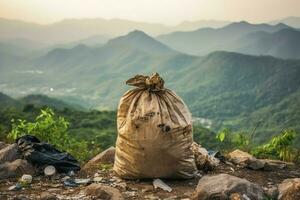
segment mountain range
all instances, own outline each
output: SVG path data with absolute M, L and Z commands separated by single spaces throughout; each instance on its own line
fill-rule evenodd
M 270 24 L 251 24 L 247 22 L 240 22 L 238 23 L 232 23 L 224 27 L 216 29 L 212 28 L 204 28 L 188 32 L 176 32 L 158 36 L 157 39 L 163 43 L 179 51 L 193 55 L 205 55 L 212 52 L 221 50 L 226 51 L 230 51 L 255 55 L 269 55 L 282 58 L 300 58 L 299 47 L 300 34 L 299 30 L 295 29 L 284 24 L 268 25 Z
M 212 129 L 217 130 L 223 127 L 229 127 L 233 129 L 247 131 L 260 124 L 257 130 L 259 134 L 264 133 L 258 139 L 264 138 L 284 128 L 291 128 L 300 129 L 297 122 L 300 118 L 299 108 L 300 88 L 300 60 L 286 60 L 268 56 L 254 56 L 221 51 L 214 52 L 204 56 L 194 56 L 182 53 L 158 41 L 154 38 L 141 31 L 136 30 L 128 34 L 111 39 L 106 43 L 100 46 L 93 47 L 81 44 L 71 48 L 55 48 L 40 56 L 22 60 L 18 55 L 11 55 L 12 58 L 5 63 L 0 63 L 0 90 L 8 95 L 17 96 L 24 96 L 30 94 L 43 94 L 55 97 L 74 104 L 79 104 L 84 108 L 116 109 L 120 97 L 129 87 L 125 85 L 125 81 L 137 74 L 150 74 L 157 71 L 166 80 L 166 87 L 172 89 L 184 99 L 194 116 L 204 118 L 212 121 Z M 237 35 L 241 33 L 246 34 L 271 35 L 275 38 L 278 33 L 292 30 L 281 24 L 276 26 L 264 25 L 258 25 L 256 31 L 238 31 L 240 27 L 249 26 L 243 22 L 242 24 L 234 24 L 224 29 L 223 33 L 229 30 L 235 30 Z M 20 58 L 19 62 L 13 58 Z
M 159 24 L 140 22 L 118 19 L 111 19 L 109 20 L 100 18 L 88 19 L 66 19 L 55 23 L 44 25 L 16 20 L 0 18 L 0 25 L 1 29 L 0 36 L 0 41 L 19 39 L 33 40 L 34 42 L 50 45 L 55 45 L 65 43 L 70 43 L 78 41 L 85 42 L 85 40 L 92 41 L 95 43 L 105 43 L 110 38 L 125 34 L 136 29 L 141 30 L 151 35 L 155 35 L 172 32 L 178 30 L 186 31 L 193 30 L 203 27 L 220 27 L 226 25 L 231 22 L 227 21 L 206 20 L 192 21 L 186 21 L 174 26 L 168 26 Z

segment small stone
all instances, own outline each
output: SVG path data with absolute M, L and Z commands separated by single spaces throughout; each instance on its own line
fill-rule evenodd
M 122 183 L 117 183 L 116 186 L 120 188 L 125 190 L 127 188 L 127 184 L 124 182 L 120 182 Z
M 134 197 L 138 194 L 134 191 L 126 191 L 125 194 L 127 197 Z
M 266 194 L 269 195 L 267 196 L 273 199 L 277 199 L 277 198 L 279 194 L 278 188 L 275 186 L 273 186 L 269 188 L 266 190 Z
M 53 193 L 63 190 L 60 188 L 51 188 L 46 191 L 50 192 L 54 192 Z
M 118 189 L 101 184 L 98 184 L 94 183 L 86 187 L 85 192 L 84 190 L 85 195 L 89 195 L 97 198 L 98 199 L 105 199 L 119 200 L 123 199 L 122 196 L 122 195 Z
M 28 198 L 24 195 L 20 195 L 18 196 L 13 198 L 13 200 L 29 200 L 29 198 Z
M 178 199 L 178 196 L 170 196 L 172 197 L 164 198 L 164 200 L 174 200 Z
M 144 187 L 141 191 L 143 192 L 141 193 L 145 193 L 148 192 L 153 191 L 153 186 L 151 185 L 148 185 L 144 186 Z
M 152 193 L 151 195 L 148 195 L 144 196 L 144 199 L 153 200 L 160 200 L 160 198 L 156 196 L 155 197 Z
M 40 199 L 43 200 L 57 200 L 57 197 L 54 195 L 48 192 L 42 192 L 40 196 Z

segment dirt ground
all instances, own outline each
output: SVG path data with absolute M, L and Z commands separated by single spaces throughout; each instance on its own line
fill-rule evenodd
M 86 173 L 80 173 L 76 175 L 76 178 L 94 178 L 94 173 L 98 172 L 100 178 L 102 177 L 101 183 L 105 185 L 114 187 L 119 189 L 125 199 L 185 199 L 189 199 L 193 193 L 200 177 L 188 180 L 162 180 L 172 188 L 172 192 L 167 192 L 160 189 L 153 189 L 152 180 L 122 180 L 115 176 L 112 170 L 106 170 L 90 171 Z M 58 175 L 53 178 L 49 179 L 43 176 L 34 176 L 32 184 L 30 186 L 19 191 L 9 191 L 8 188 L 16 183 L 17 179 L 5 180 L 0 182 L 0 200 L 11 199 L 39 199 L 41 193 L 46 191 L 54 195 L 59 199 L 78 199 L 82 200 L 87 199 L 96 199 L 92 197 L 85 195 L 84 192 L 86 185 L 82 185 L 72 188 L 64 186 L 61 179 L 66 175 Z M 246 179 L 252 182 L 256 182 L 264 188 L 267 188 L 280 183 L 285 179 L 300 177 L 300 166 L 289 166 L 288 168 L 271 171 L 253 170 L 244 168 L 240 168 L 234 165 L 222 163 L 214 170 L 206 173 L 202 172 L 202 175 L 225 173 Z

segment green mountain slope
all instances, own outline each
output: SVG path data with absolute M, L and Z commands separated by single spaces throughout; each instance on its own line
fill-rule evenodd
M 139 32 L 134 32 L 124 36 L 117 38 L 98 48 L 94 48 L 82 45 L 77 46 L 71 49 L 56 49 L 33 61 L 30 65 L 23 68 L 42 72 L 29 74 L 11 73 L 9 78 L 0 73 L 0 85 L 6 84 L 5 88 L 8 94 L 16 96 L 33 93 L 40 93 L 61 99 L 78 103 L 88 108 L 109 109 L 115 109 L 121 96 L 129 87 L 124 84 L 126 80 L 137 74 L 149 74 L 158 71 L 166 82 L 166 87 L 172 89 L 184 99 L 195 117 L 205 118 L 212 121 L 213 131 L 225 126 L 238 130 L 252 130 L 260 120 L 264 119 L 258 130 L 262 133 L 267 130 L 271 135 L 270 126 L 274 130 L 282 129 L 287 124 L 291 127 L 300 128 L 296 122 L 299 116 L 294 110 L 299 107 L 298 94 L 300 83 L 300 60 L 285 60 L 267 56 L 252 56 L 226 52 L 216 52 L 204 57 L 197 57 L 179 53 L 169 48 L 143 33 Z M 282 105 L 292 104 L 291 109 L 286 109 Z M 276 115 L 285 118 L 272 118 Z
M 285 58 L 289 58 L 300 59 L 300 31 L 293 29 L 284 29 L 274 33 L 259 32 L 251 33 L 242 37 L 231 46 L 233 47 L 228 47 L 229 50 L 248 54 L 257 55 L 271 55 L 276 57 Z

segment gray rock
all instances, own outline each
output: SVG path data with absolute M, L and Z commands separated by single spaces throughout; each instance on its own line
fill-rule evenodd
M 0 141 L 0 150 L 6 147 L 7 146 L 9 146 L 5 143 Z
M 266 162 L 264 160 L 253 158 L 249 158 L 249 159 L 245 161 L 246 167 L 254 170 L 264 169 Z
M 277 198 L 279 194 L 278 188 L 275 186 L 271 186 L 273 187 L 268 188 L 266 192 L 267 196 L 273 199 L 277 199 Z
M 25 160 L 18 159 L 12 162 L 5 162 L 5 163 L 0 165 L 0 180 L 2 179 L 19 177 L 23 175 L 24 174 L 29 174 L 33 175 L 35 171 L 32 165 L 30 164 Z
M 197 199 L 201 200 L 205 200 L 216 199 L 225 200 L 229 199 L 233 195 L 237 195 L 241 197 L 246 196 L 252 199 L 259 200 L 263 200 L 264 197 L 262 188 L 258 184 L 252 183 L 245 179 L 240 178 L 226 174 L 219 174 L 217 175 L 209 176 L 205 176 L 199 180 L 197 187 L 192 199 L 197 200 Z
M 0 150 L 0 164 L 2 164 L 6 162 L 11 162 L 17 159 L 21 158 L 21 155 L 19 151 L 18 150 L 17 144 L 13 144 L 9 145 L 5 147 Z
M 277 160 L 263 159 L 263 160 L 265 163 L 264 170 L 269 171 L 275 170 L 282 169 L 286 168 L 288 165 L 293 165 L 293 163 L 288 163 L 283 161 Z

